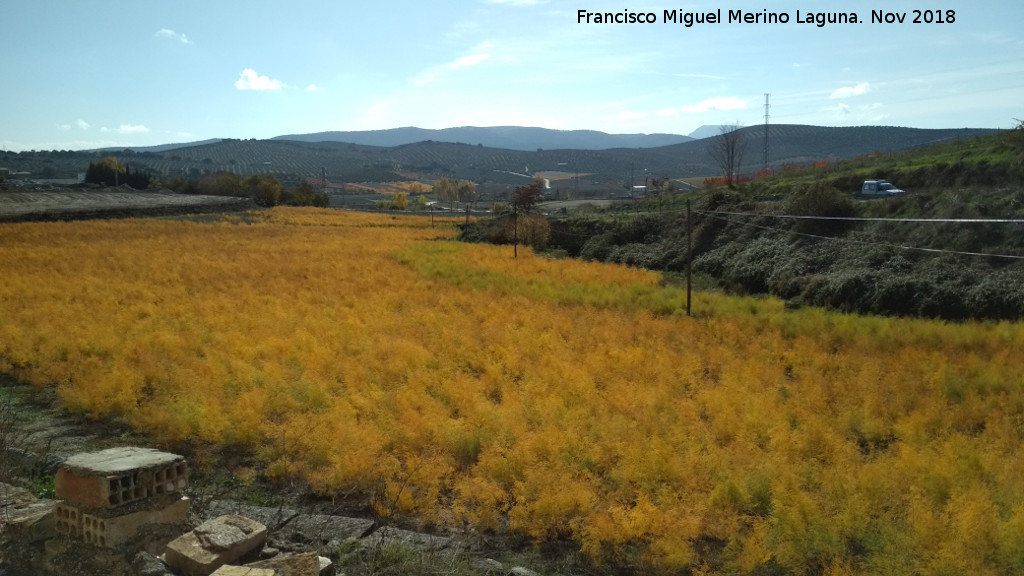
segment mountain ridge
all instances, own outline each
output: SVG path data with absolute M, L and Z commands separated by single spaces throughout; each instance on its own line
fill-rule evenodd
M 647 134 L 614 134 L 593 130 L 559 130 L 535 127 L 511 126 L 497 126 L 485 127 L 463 126 L 440 129 L 427 129 L 415 127 L 406 127 L 378 130 L 356 131 L 333 131 L 305 134 L 293 134 L 274 137 L 270 140 L 286 140 L 311 143 L 326 142 L 338 142 L 372 146 L 393 147 L 427 141 L 464 144 L 523 151 L 566 149 L 587 150 L 602 150 L 618 148 L 652 148 L 687 142 L 694 139 L 685 135 L 661 133 Z

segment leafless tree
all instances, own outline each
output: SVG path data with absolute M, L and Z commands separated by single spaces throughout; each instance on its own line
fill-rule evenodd
M 742 126 L 738 121 L 733 123 L 721 125 L 719 135 L 709 141 L 708 152 L 717 166 L 721 169 L 727 185 L 733 186 L 736 180 L 739 167 L 746 149 L 746 140 L 741 130 Z

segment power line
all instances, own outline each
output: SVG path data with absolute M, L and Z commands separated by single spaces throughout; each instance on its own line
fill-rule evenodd
M 786 215 L 720 211 L 693 210 L 693 212 L 734 224 L 779 233 L 786 233 L 816 239 L 851 243 L 869 246 L 875 246 L 942 254 L 1024 260 L 1024 256 L 992 253 L 951 250 L 911 246 L 882 242 L 867 241 L 841 237 L 833 237 L 781 229 L 730 219 L 722 216 L 745 216 L 830 221 L 855 221 L 905 223 L 949 223 L 972 224 L 1024 224 L 1024 219 L 938 219 L 916 218 L 871 218 Z M 654 213 L 662 214 L 687 212 L 685 208 L 679 209 L 658 210 L 645 213 L 619 213 L 623 216 L 638 216 Z M 584 238 L 590 238 L 598 234 L 584 234 L 552 229 L 553 233 Z
M 706 214 L 713 218 L 739 225 L 751 227 L 781 233 L 788 233 L 818 239 L 839 241 L 871 246 L 877 246 L 934 253 L 999 258 L 1019 260 L 1024 260 L 1024 256 L 950 250 L 918 247 L 879 242 L 872 242 L 846 238 L 834 237 L 791 231 L 782 230 L 771 227 L 733 220 L 716 215 L 708 211 Z
M 716 211 L 697 211 L 707 215 L 724 215 L 737 216 L 768 217 L 786 219 L 824 220 L 845 221 L 880 222 L 913 223 L 970 223 L 993 224 L 999 223 L 1008 224 L 1024 224 L 1024 219 L 943 219 L 921 218 L 881 218 L 859 217 L 838 217 L 779 214 L 765 214 L 738 212 Z

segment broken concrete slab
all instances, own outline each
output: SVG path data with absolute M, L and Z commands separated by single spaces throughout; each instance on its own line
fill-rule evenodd
M 222 566 L 233 563 L 265 543 L 267 535 L 266 526 L 254 520 L 239 515 L 225 515 L 205 522 L 200 526 L 169 543 L 164 554 L 164 562 L 190 576 L 207 576 Z

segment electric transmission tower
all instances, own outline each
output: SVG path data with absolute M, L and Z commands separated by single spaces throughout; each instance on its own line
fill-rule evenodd
M 765 92 L 765 102 L 764 106 L 765 110 L 764 121 L 764 169 L 767 170 L 769 166 L 769 98 L 770 94 Z

